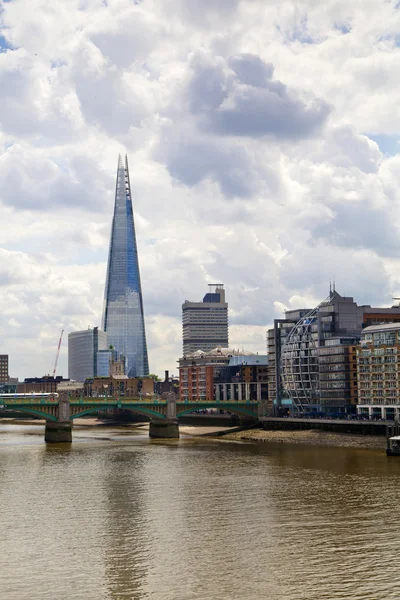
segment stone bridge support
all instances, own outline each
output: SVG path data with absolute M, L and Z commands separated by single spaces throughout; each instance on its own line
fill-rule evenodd
M 59 397 L 58 418 L 57 422 L 47 420 L 45 427 L 45 443 L 72 443 L 72 422 L 70 419 L 70 404 L 68 392 L 64 391 L 61 392 Z
M 171 392 L 166 395 L 167 403 L 168 401 L 167 407 L 166 418 L 162 420 L 152 419 L 150 423 L 149 434 L 150 438 L 164 438 L 175 439 L 179 438 L 179 429 L 178 420 L 176 414 L 176 397 L 175 393 Z

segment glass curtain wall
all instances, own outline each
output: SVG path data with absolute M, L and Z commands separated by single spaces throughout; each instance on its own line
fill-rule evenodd
M 108 333 L 108 343 L 125 356 L 127 363 L 127 376 L 132 377 L 138 377 L 148 375 L 149 371 L 142 296 L 137 248 L 131 196 L 127 156 L 124 162 L 119 156 L 117 176 L 114 215 L 113 219 L 108 264 L 103 315 L 103 329 Z

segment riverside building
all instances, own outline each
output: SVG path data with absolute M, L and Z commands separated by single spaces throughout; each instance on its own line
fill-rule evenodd
M 183 355 L 187 355 L 199 350 L 206 352 L 211 351 L 217 347 L 227 348 L 229 340 L 228 333 L 228 305 L 225 299 L 225 292 L 223 284 L 209 284 L 209 291 L 204 297 L 202 302 L 191 302 L 186 300 L 182 306 Z
M 179 359 L 180 397 L 181 401 L 198 401 L 202 402 L 219 400 L 223 401 L 232 400 L 256 400 L 267 399 L 267 357 L 263 355 L 255 355 L 250 352 L 218 347 L 208 352 L 198 350 Z
M 392 323 L 372 326 L 365 328 L 362 333 L 360 346 L 356 350 L 358 389 L 358 402 L 357 411 L 359 415 L 373 419 L 400 420 L 400 323 Z
M 114 210 L 105 291 L 102 327 L 108 336 L 108 343 L 125 356 L 126 362 L 126 372 L 129 377 L 141 377 L 149 374 L 149 370 L 142 295 L 137 247 L 127 157 L 124 163 L 120 155 L 118 163 Z
M 286 311 L 284 319 L 274 319 L 274 327 L 268 330 L 267 335 L 268 365 L 268 412 L 271 414 L 287 411 L 291 406 L 291 400 L 285 396 L 282 380 L 281 363 L 281 352 L 288 335 L 299 320 L 311 311 L 311 309 L 306 308 Z
M 363 328 L 373 324 L 381 323 L 400 322 L 400 307 L 380 308 L 357 304 L 352 297 L 344 297 L 331 289 L 328 298 L 312 310 L 288 311 L 283 319 L 276 322 L 273 333 L 268 333 L 269 347 L 271 351 L 270 362 L 275 368 L 275 390 L 275 395 L 270 398 L 269 412 L 279 414 L 289 410 L 294 413 L 318 412 L 323 413 L 342 413 L 355 412 L 358 398 L 358 389 L 356 359 L 356 347 L 359 342 Z

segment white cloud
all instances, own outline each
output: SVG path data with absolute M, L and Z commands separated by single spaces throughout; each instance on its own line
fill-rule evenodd
M 382 135 L 400 136 L 400 110 L 397 98 L 398 35 L 400 14 L 395 2 L 328 0 L 323 3 L 262 0 L 197 1 L 60 0 L 55 8 L 48 1 L 15 0 L 2 6 L 0 34 L 6 41 L 0 54 L 0 209 L 3 223 L 0 229 L 0 351 L 9 353 L 12 375 L 40 375 L 48 371 L 54 359 L 59 333 L 100 324 L 118 152 L 128 152 L 139 249 L 151 370 L 162 374 L 165 368 L 173 372 L 181 349 L 180 303 L 201 298 L 209 281 L 220 280 L 226 284 L 231 324 L 230 339 L 233 346 L 265 351 L 265 328 L 288 307 L 315 304 L 326 296 L 329 280 L 335 278 L 338 291 L 373 304 L 389 304 L 399 290 L 399 153 L 389 157 L 368 135 L 380 142 Z M 66 340 L 60 356 L 60 372 L 66 373 Z

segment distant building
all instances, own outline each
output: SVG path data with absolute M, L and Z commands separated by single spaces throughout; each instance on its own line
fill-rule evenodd
M 356 349 L 359 342 L 359 336 L 339 336 L 325 340 L 324 345 L 319 348 L 318 356 L 319 364 L 319 398 L 320 410 L 323 412 L 346 412 L 355 413 L 358 395 L 357 388 Z
M 268 401 L 268 355 L 256 355 L 244 356 L 236 355 L 232 356 L 227 366 L 221 368 L 214 376 L 214 391 L 216 400 Z
M 0 395 L 5 394 L 13 393 L 17 393 L 17 382 L 9 382 L 7 383 L 0 383 Z
M 17 393 L 52 393 L 57 392 L 59 385 L 64 382 L 68 382 L 70 380 L 65 379 L 61 376 L 56 376 L 56 377 L 48 375 L 49 376 L 39 377 L 25 378 L 24 382 L 20 382 L 16 384 L 17 390 L 16 388 Z
M 225 299 L 225 292 L 223 284 L 209 284 L 209 291 L 204 297 L 202 302 L 191 302 L 186 300 L 182 306 L 183 353 L 183 355 L 190 354 L 198 350 L 206 352 L 210 351 L 219 346 L 223 348 L 227 348 L 229 339 L 228 332 L 228 305 Z
M 159 381 L 155 382 L 155 389 L 156 393 L 161 394 L 165 393 L 174 392 L 179 397 L 179 378 L 169 375 L 169 371 L 166 369 L 164 381 Z
M 104 309 L 102 323 L 103 330 L 107 332 L 109 344 L 125 356 L 127 365 L 127 373 L 131 378 L 147 376 L 149 372 L 143 304 L 137 247 L 127 157 L 124 162 L 120 155 L 118 163 L 114 210 L 108 262 L 104 301 Z
M 268 393 L 269 403 L 268 408 L 270 415 L 278 411 L 277 406 L 277 397 L 280 411 L 285 410 L 291 406 L 291 400 L 286 399 L 283 392 L 284 390 L 282 381 L 281 360 L 281 354 L 282 348 L 285 344 L 286 338 L 298 321 L 312 310 L 307 308 L 285 311 L 285 319 L 275 319 L 273 328 L 269 329 L 267 333 L 268 365 Z
M 183 357 L 179 360 L 180 386 L 180 401 L 213 401 L 217 399 L 224 400 L 240 400 L 261 399 L 261 389 L 266 399 L 267 391 L 267 360 L 266 356 L 255 355 L 249 352 L 217 347 L 208 352 L 198 351 Z
M 150 378 L 130 378 L 125 375 L 122 376 L 98 377 L 86 379 L 84 386 L 85 396 L 92 397 L 101 397 L 105 396 L 118 397 L 137 397 L 143 395 L 154 395 L 154 381 Z
M 361 337 L 361 344 L 356 348 L 357 364 L 358 392 L 358 404 L 357 411 L 359 415 L 374 419 L 400 420 L 400 323 L 367 326 L 363 331 Z
M 70 333 L 68 336 L 68 374 L 69 378 L 78 381 L 83 381 L 87 378 L 93 377 L 97 375 L 97 359 L 99 350 L 106 350 L 108 346 L 107 334 L 96 327 L 84 330 Z
M 3 355 L 0 355 L 0 383 L 8 383 L 9 379 L 9 356 L 5 354 L 1 354 Z
M 69 397 L 80 397 L 84 396 L 84 382 L 73 381 L 67 380 L 62 380 L 57 386 L 57 392 L 59 393 L 64 392 L 68 392 Z
M 107 377 L 111 375 L 125 375 L 125 357 L 121 353 L 116 350 L 112 348 L 107 349 L 99 350 L 97 354 L 97 371 L 96 376 L 101 377 Z
M 303 309 L 285 312 L 286 319 L 275 320 L 274 329 L 268 332 L 268 346 L 270 361 L 270 412 L 280 414 L 288 410 L 298 413 L 312 412 L 333 413 L 341 413 L 354 412 L 357 400 L 356 350 L 363 328 L 372 324 L 383 323 L 400 322 L 400 305 L 389 308 L 378 308 L 367 305 L 358 306 L 352 297 L 344 297 L 331 289 L 328 298 L 312 310 Z

